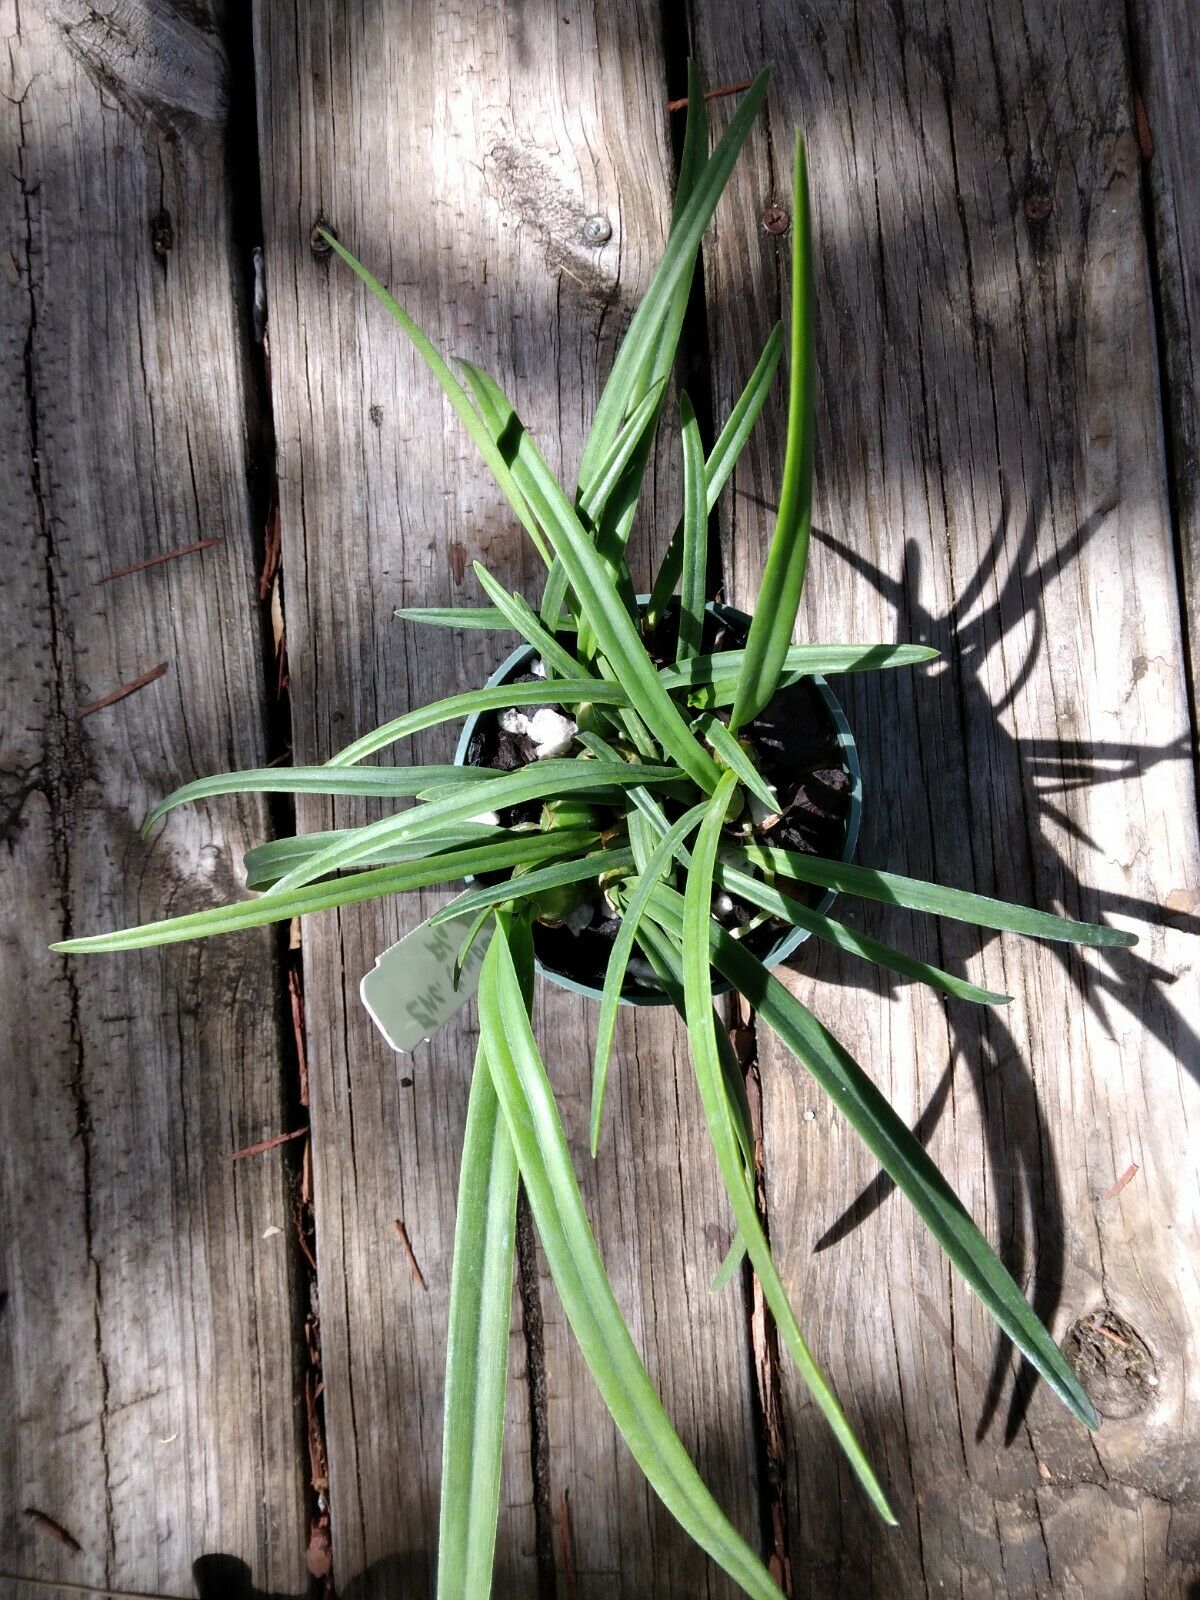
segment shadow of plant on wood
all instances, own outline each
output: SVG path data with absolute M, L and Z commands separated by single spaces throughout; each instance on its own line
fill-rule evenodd
M 904 636 L 945 650 L 954 678 L 964 728 L 987 726 L 987 738 L 1002 751 L 996 768 L 1017 792 L 1003 797 L 1023 813 L 1034 875 L 1053 884 L 1056 905 L 1068 914 L 1100 922 L 1110 912 L 1192 933 L 1200 932 L 1200 917 L 1133 896 L 1089 888 L 1050 832 L 1055 826 L 1087 850 L 1101 848 L 1051 797 L 1145 775 L 1159 763 L 1192 759 L 1189 733 L 1157 746 L 1031 738 L 1010 734 L 1003 718 L 1032 676 L 1046 639 L 1041 600 L 1047 585 L 1065 574 L 1100 529 L 1109 511 L 1097 511 L 1050 557 L 1038 560 L 1036 546 L 1042 506 L 1034 495 L 1014 558 L 1002 573 L 1009 514 L 1006 501 L 989 546 L 969 583 L 941 615 L 921 605 L 921 546 L 907 541 L 903 576 L 895 579 L 831 535 L 814 528 L 814 537 L 864 579 L 905 618 Z M 1003 1233 L 999 1254 L 1017 1281 L 1024 1282 L 1035 1247 L 1031 1301 L 1042 1322 L 1051 1323 L 1059 1307 L 1067 1263 L 1060 1171 L 1040 1107 L 1034 1076 L 1000 1011 L 984 1011 L 950 1000 L 947 1005 L 951 1057 L 912 1131 L 927 1145 L 949 1104 L 957 1063 L 966 1062 L 980 1104 Z M 1094 952 L 1101 965 L 1086 961 L 1071 947 L 1046 942 L 1043 957 L 1057 959 L 1082 1003 L 1107 1027 L 1106 1001 L 1118 1005 L 1139 1021 L 1191 1076 L 1200 1080 L 1200 1039 L 1163 990 L 1175 976 L 1127 949 Z M 837 1244 L 878 1209 L 896 1185 L 882 1171 L 815 1243 L 818 1252 Z M 986 655 L 1022 630 L 1027 634 L 1024 659 L 1006 675 L 1007 688 L 997 702 L 990 699 L 982 668 Z M 1000 1336 L 977 1430 L 982 1440 L 998 1411 L 1011 1357 L 1010 1341 Z M 1037 1376 L 1022 1360 L 1009 1404 L 1004 1440 L 1012 1444 L 1026 1416 Z M 975 954 L 996 935 L 960 928 L 955 953 Z M 993 582 L 997 597 L 971 618 L 972 610 Z M 904 862 L 876 863 L 903 870 Z M 891 987 L 902 981 L 878 974 Z

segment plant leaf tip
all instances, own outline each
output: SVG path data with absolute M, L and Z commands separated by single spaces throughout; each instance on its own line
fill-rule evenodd
M 112 947 L 109 942 L 114 935 L 100 934 L 101 935 L 83 936 L 57 941 L 49 945 L 48 949 L 56 954 L 77 955 L 108 953 Z
M 1096 1432 L 1100 1426 L 1100 1419 L 1090 1398 L 1072 1369 L 1068 1368 L 1072 1382 L 1069 1388 L 1060 1382 L 1054 1386 L 1057 1396 L 1076 1419 L 1091 1431 Z

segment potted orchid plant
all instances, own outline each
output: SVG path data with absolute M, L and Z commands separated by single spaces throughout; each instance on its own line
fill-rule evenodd
M 484 686 L 402 714 L 318 766 L 240 772 L 187 784 L 160 804 L 147 826 L 180 804 L 251 790 L 414 800 L 366 826 L 262 844 L 245 859 L 250 899 L 120 932 L 69 940 L 54 948 L 74 953 L 121 950 L 224 933 L 418 888 L 467 880 L 468 892 L 431 920 L 454 930 L 454 983 L 478 980 L 479 1043 L 464 1135 L 447 1345 L 438 1592 L 442 1600 L 490 1593 L 498 1507 L 518 1184 L 523 1184 L 551 1274 L 592 1376 L 641 1470 L 677 1520 L 749 1596 L 779 1596 L 767 1569 L 713 1500 L 667 1418 L 619 1311 L 585 1214 L 566 1137 L 531 1021 L 535 970 L 599 1001 L 593 1059 L 592 1149 L 598 1143 L 619 1006 L 670 1002 L 685 1017 L 703 1109 L 737 1232 L 719 1282 L 749 1258 L 780 1335 L 878 1515 L 894 1521 L 884 1490 L 800 1330 L 755 1209 L 752 1137 L 742 1073 L 714 997 L 736 988 L 806 1068 L 905 1195 L 1001 1329 L 1084 1426 L 1097 1420 L 1074 1371 L 924 1149 L 858 1064 L 770 968 L 810 936 L 954 997 L 986 1005 L 1006 999 L 871 939 L 829 915 L 834 895 L 865 897 L 1020 935 L 1106 946 L 1134 943 L 1131 935 L 852 863 L 861 800 L 854 742 L 826 675 L 917 666 L 937 652 L 908 645 L 792 643 L 808 558 L 814 447 L 814 313 L 805 148 L 796 138 L 788 427 L 777 522 L 752 617 L 710 601 L 706 563 L 708 517 L 758 417 L 785 350 L 779 326 L 708 453 L 686 394 L 668 416 L 667 392 L 702 236 L 767 89 L 761 73 L 710 154 L 703 98 L 693 74 L 670 241 L 598 403 L 573 494 L 558 482 L 509 401 L 490 376 L 464 360 L 455 372 L 383 286 L 329 233 L 326 240 L 414 342 L 546 566 L 545 590 L 537 611 L 476 564 L 485 605 L 402 612 L 410 623 L 515 632 L 523 642 Z M 680 430 L 684 505 L 650 595 L 636 594 L 625 554 L 657 429 Z M 365 759 L 450 719 L 467 718 L 454 766 L 364 765 Z

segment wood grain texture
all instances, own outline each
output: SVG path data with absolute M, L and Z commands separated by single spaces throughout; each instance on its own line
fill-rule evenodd
M 778 1512 L 795 1595 L 1190 1596 L 1200 1576 L 1197 1227 L 1200 867 L 1180 616 L 1195 646 L 1197 218 L 1190 187 L 1199 142 L 1193 9 L 1171 0 L 963 8 L 692 3 L 694 45 L 714 85 L 778 63 L 769 111 L 721 207 L 706 257 L 714 409 L 724 416 L 786 299 L 788 247 L 759 221 L 786 193 L 795 122 L 809 134 L 821 313 L 817 539 L 799 638 L 926 639 L 945 652 L 933 671 L 843 685 L 869 788 L 860 859 L 1137 928 L 1140 950 L 1104 958 L 976 936 L 877 907 L 843 906 L 852 924 L 1015 995 L 1013 1007 L 983 1016 L 807 950 L 793 979 L 909 1118 L 1083 1368 L 1104 1420 L 1093 1440 L 1022 1379 L 913 1217 L 765 1029 L 758 1032 L 770 1231 L 804 1324 L 882 1469 L 903 1527 L 876 1527 L 794 1376 L 761 1356 L 757 1398 L 740 1289 L 708 1294 L 729 1228 L 680 1029 L 661 1012 L 623 1016 L 600 1161 L 585 1155 L 593 1007 L 543 987 L 537 1024 L 602 1252 L 650 1373 L 717 1498 L 755 1544 Z M 167 1593 L 303 1592 L 306 1511 L 287 1153 L 229 1165 L 230 1151 L 285 1128 L 277 951 L 271 936 L 68 964 L 46 954 L 48 941 L 238 894 L 240 850 L 268 829 L 257 802 L 175 813 L 150 847 L 136 833 L 149 802 L 180 781 L 265 755 L 247 426 L 245 285 L 231 223 L 231 82 L 222 6 L 157 0 L 3 0 L 0 380 L 6 401 L 1 769 L 7 1089 L 0 1097 L 0 1407 L 0 1570 Z M 569 481 L 604 373 L 664 243 L 671 180 L 661 8 L 642 1 L 497 8 L 258 3 L 254 30 L 296 760 L 321 760 L 358 731 L 486 675 L 504 642 L 401 629 L 392 607 L 473 600 L 472 558 L 534 597 L 538 563 L 414 354 L 349 276 L 309 250 L 321 217 L 396 290 L 439 344 L 494 371 Z M 357 1001 L 361 973 L 436 902 L 422 896 L 320 919 L 304 932 L 325 1395 L 338 1592 L 410 1600 L 433 1592 L 447 1287 L 474 1012 L 403 1061 L 386 1052 Z M 509 1425 L 496 1594 L 557 1600 L 729 1595 L 730 1589 L 655 1503 L 605 1415 L 535 1250 L 513 1304 Z M 753 599 L 784 453 L 782 386 L 721 513 L 728 596 Z M 663 440 L 636 543 L 641 577 L 678 511 L 678 450 Z M 105 574 L 215 534 L 217 546 L 97 588 Z M 758 1482 L 757 1408 L 779 1389 L 783 1419 Z M 305 829 L 366 814 L 303 802 Z M 80 720 L 80 713 L 165 662 L 166 674 Z M 449 729 L 420 739 L 422 759 L 449 758 Z M 428 1288 L 417 1283 L 393 1228 L 400 1217 Z M 600 249 L 581 230 L 598 212 L 613 225 Z
M 573 2 L 552 8 L 259 6 L 256 21 L 272 347 L 296 758 L 319 761 L 354 734 L 408 707 L 482 680 L 507 645 L 480 635 L 406 630 L 389 618 L 394 606 L 476 600 L 472 558 L 532 596 L 541 588 L 536 558 L 412 350 L 347 272 L 313 259 L 308 234 L 319 215 L 386 281 L 440 346 L 496 373 L 555 465 L 573 472 L 603 373 L 662 246 L 669 212 L 665 93 L 655 8 L 624 3 L 602 14 Z M 356 985 L 381 949 L 432 909 L 430 896 L 314 921 L 304 945 L 316 1133 L 317 1223 L 336 1566 L 340 1583 L 406 1599 L 431 1592 L 436 1530 L 444 1345 L 456 1183 L 475 1027 L 473 1011 L 404 1061 L 388 1054 L 360 1006 Z M 674 1414 L 735 1519 L 752 1534 L 755 1517 L 748 1367 L 738 1293 L 710 1301 L 706 1279 L 720 1257 L 702 1230 L 719 1216 L 711 1167 L 696 1155 L 697 1112 L 674 1025 L 648 1015 L 623 1032 L 604 1156 L 594 1168 L 585 1155 L 592 1014 L 584 1002 L 544 990 L 539 1029 L 599 1242 L 638 1343 Z M 589 1597 L 727 1593 L 652 1500 L 620 1443 L 574 1350 L 552 1287 L 533 1282 L 529 1339 L 514 1303 L 509 1426 L 495 1592 Z M 646 524 L 663 541 L 679 499 L 665 449 L 649 484 Z M 392 1228 L 402 1215 L 429 1289 L 415 1290 Z M 583 243 L 583 220 L 596 212 L 610 218 L 612 239 L 599 249 Z M 419 740 L 421 759 L 447 759 L 455 736 L 451 729 Z M 309 829 L 357 814 L 304 804 L 300 822 Z
M 232 1149 L 280 1128 L 282 1106 L 277 977 L 271 937 L 72 963 L 47 952 L 50 940 L 199 906 L 238 889 L 234 856 L 266 827 L 259 805 L 178 814 L 149 847 L 137 835 L 151 801 L 186 778 L 262 758 L 261 684 L 247 472 L 246 408 L 225 164 L 224 50 L 206 9 L 127 4 L 113 13 L 101 63 L 90 8 L 8 2 L 0 6 L 3 149 L 0 343 L 5 404 L 1 694 L 4 900 L 5 1089 L 0 1098 L 0 1407 L 0 1566 L 31 1577 L 191 1594 L 194 1561 L 223 1556 L 268 1590 L 298 1592 L 305 1576 L 288 1234 L 264 1241 L 264 1229 L 290 1221 L 280 1156 L 231 1167 Z M 106 572 L 210 535 L 223 541 L 202 554 L 97 588 Z M 81 709 L 165 660 L 169 671 L 138 692 L 79 721 Z M 159 92 L 150 37 L 165 30 L 173 41 L 168 76 L 188 103 Z M 164 209 L 172 216 L 173 248 L 156 254 L 150 223 Z M 81 1548 L 73 1554 L 27 1507 L 65 1527 Z
M 758 222 L 767 204 L 786 205 L 794 126 L 808 134 L 818 260 L 818 526 L 799 638 L 927 639 L 945 652 L 940 669 L 843 685 L 863 756 L 868 805 L 858 859 L 1137 928 L 1142 946 L 1111 960 L 993 939 L 877 908 L 845 907 L 852 923 L 1015 996 L 1012 1008 L 981 1015 L 885 981 L 826 952 L 806 952 L 794 982 L 913 1123 L 1058 1335 L 1106 1307 L 1121 1319 L 1086 1337 L 1103 1370 L 1088 1378 L 1105 1418 L 1090 1439 L 1040 1389 L 1027 1401 L 978 1306 L 952 1277 L 899 1196 L 856 1211 L 828 1249 L 814 1248 L 874 1177 L 869 1161 L 796 1064 L 759 1028 L 771 1231 L 802 1316 L 883 1470 L 903 1523 L 894 1535 L 875 1527 L 794 1379 L 784 1374 L 788 1527 L 796 1595 L 1185 1595 L 1200 1572 L 1195 1139 L 1199 1063 L 1194 913 L 1200 871 L 1177 589 L 1155 377 L 1155 344 L 1123 8 L 1106 3 L 978 8 L 755 5 L 737 12 L 699 0 L 695 42 L 710 83 L 736 82 L 775 59 L 769 118 L 723 203 L 706 261 L 717 408 L 724 413 L 779 311 L 789 254 Z M 727 501 L 722 531 L 731 599 L 747 604 L 761 572 L 783 451 L 783 393 Z
M 1129 12 L 1136 93 L 1135 128 L 1148 180 L 1152 220 L 1153 270 L 1158 314 L 1165 431 L 1183 579 L 1192 675 L 1195 684 L 1197 639 L 1200 634 L 1200 330 L 1200 205 L 1196 204 L 1194 176 L 1200 156 L 1200 18 L 1195 7 L 1175 0 L 1157 0 L 1152 4 L 1135 4 Z

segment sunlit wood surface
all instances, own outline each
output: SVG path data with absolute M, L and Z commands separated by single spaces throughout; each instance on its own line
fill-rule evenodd
M 682 376 L 709 423 L 725 415 L 787 300 L 788 234 L 763 213 L 788 206 L 793 128 L 807 133 L 818 263 L 818 527 L 798 637 L 932 642 L 935 668 L 842 683 L 867 788 L 859 860 L 1134 928 L 1139 949 L 1100 958 L 847 903 L 849 923 L 1014 996 L 986 1016 L 805 946 L 789 979 L 891 1094 L 1085 1373 L 1103 1418 L 1091 1439 L 1019 1372 L 980 1310 L 798 1066 L 749 1018 L 741 1034 L 761 1115 L 766 1220 L 802 1323 L 888 1483 L 902 1526 L 876 1524 L 742 1284 L 708 1293 L 730 1233 L 680 1027 L 660 1011 L 622 1018 L 601 1159 L 586 1155 L 593 1006 L 544 990 L 539 1029 L 601 1250 L 645 1361 L 714 1493 L 795 1597 L 1193 1597 L 1200 1582 L 1200 1006 L 1194 977 L 1200 913 L 1192 656 L 1196 643 L 1200 97 L 1196 11 L 1181 0 L 1047 0 L 989 7 L 752 3 L 293 4 L 1 0 L 3 489 L 2 972 L 6 1053 L 0 1139 L 0 1594 L 44 1594 L 20 1578 L 209 1600 L 322 1593 L 418 1600 L 433 1594 L 446 1314 L 459 1146 L 476 1031 L 473 1010 L 407 1059 L 385 1049 L 356 994 L 373 957 L 438 903 L 433 895 L 328 914 L 298 932 L 66 963 L 47 943 L 237 894 L 243 849 L 274 831 L 346 824 L 353 805 L 223 803 L 174 813 L 147 845 L 137 831 L 153 799 L 190 777 L 286 755 L 313 763 L 385 717 L 481 680 L 496 659 L 487 635 L 411 631 L 391 618 L 396 605 L 471 603 L 473 558 L 533 597 L 539 564 L 410 347 L 311 237 L 323 220 L 390 285 L 442 347 L 491 369 L 569 478 L 606 370 L 665 241 L 687 54 L 722 88 L 776 63 L 769 101 L 710 230 Z M 598 1400 L 526 1226 L 513 1302 L 509 1423 L 495 1593 L 524 1600 L 659 1600 L 734 1592 L 650 1496 Z M 781 385 L 719 514 L 725 593 L 752 603 L 770 533 L 784 445 Z M 639 577 L 649 574 L 679 511 L 677 446 L 665 428 L 638 532 Z M 414 756 L 449 759 L 450 729 L 421 737 Z

